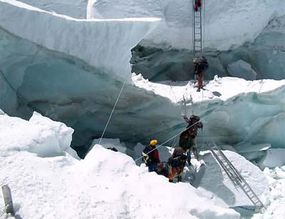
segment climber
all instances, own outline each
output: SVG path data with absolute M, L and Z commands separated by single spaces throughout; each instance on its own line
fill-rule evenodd
M 180 135 L 179 142 L 179 146 L 183 148 L 187 153 L 187 162 L 190 166 L 191 164 L 191 153 L 192 151 L 196 159 L 199 159 L 198 155 L 198 151 L 195 143 L 195 139 L 198 133 L 198 129 L 199 129 L 203 128 L 203 124 L 200 120 L 200 117 L 195 115 L 193 115 L 189 118 L 185 116 L 183 117 L 184 119 L 188 124 L 185 131 L 183 131 Z
M 195 0 L 194 5 L 194 10 L 197 11 L 201 8 L 202 4 L 202 0 Z
M 176 147 L 172 155 L 168 160 L 169 169 L 169 173 L 168 178 L 169 178 L 169 182 L 173 182 L 173 181 L 176 176 L 179 183 L 182 179 L 182 177 L 181 175 L 185 166 L 187 158 L 186 151 L 184 148 L 180 147 Z
M 197 91 L 199 92 L 201 88 L 202 90 L 203 88 L 203 83 L 204 73 L 207 68 L 208 68 L 208 64 L 207 59 L 203 56 L 200 57 L 197 57 L 193 59 L 194 71 L 194 75 L 195 73 L 198 84 L 197 88 L 198 87 Z
M 148 168 L 149 172 L 153 172 L 153 171 L 157 172 L 157 168 L 159 163 L 160 163 L 159 153 L 157 149 L 156 150 L 156 146 L 158 142 L 156 139 L 154 139 L 150 141 L 149 145 L 145 147 L 142 153 L 144 162 Z

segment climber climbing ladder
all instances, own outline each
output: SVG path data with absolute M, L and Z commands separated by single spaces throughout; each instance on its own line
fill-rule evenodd
M 193 47 L 194 57 L 197 56 L 201 56 L 202 54 L 203 45 L 202 44 L 202 0 L 193 0 Z
M 236 187 L 240 187 L 251 201 L 257 209 L 261 209 L 265 207 L 264 206 L 263 204 L 255 193 L 246 181 L 241 175 L 239 172 L 221 150 L 218 146 L 214 144 L 214 146 L 209 148 L 213 156 L 218 163 Z

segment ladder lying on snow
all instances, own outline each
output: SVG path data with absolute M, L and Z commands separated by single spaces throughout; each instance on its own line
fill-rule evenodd
M 253 203 L 257 210 L 264 208 L 264 205 L 246 181 L 241 175 L 239 172 L 233 165 L 221 150 L 218 146 L 214 144 L 214 147 L 211 147 L 210 150 L 213 156 L 218 163 L 223 169 L 227 175 L 233 183 L 235 187 L 240 187 L 251 201 Z

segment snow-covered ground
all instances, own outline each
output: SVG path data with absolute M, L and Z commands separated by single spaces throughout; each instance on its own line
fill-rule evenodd
M 28 122 L 1 113 L 0 118 L 1 165 L 0 176 L 1 185 L 8 184 L 12 191 L 16 214 L 22 218 L 105 218 L 199 218 L 203 217 L 214 218 L 239 218 L 238 214 L 224 204 L 218 204 L 205 197 L 202 192 L 194 188 L 188 183 L 170 184 L 166 178 L 147 171 L 144 166 L 138 167 L 132 158 L 119 152 L 114 152 L 97 145 L 88 153 L 84 160 L 80 160 L 72 153 L 66 152 L 71 138 L 72 131 L 63 124 L 44 118 L 37 114 Z M 2 202 L 1 208 L 5 207 Z M 20 133 L 18 128 L 22 129 Z
M 8 184 L 12 191 L 16 214 L 22 218 L 159 218 L 239 218 L 240 214 L 228 207 L 247 206 L 251 203 L 242 192 L 236 189 L 209 153 L 204 152 L 203 158 L 205 163 L 203 174 L 197 173 L 200 178 L 194 187 L 190 185 L 187 176 L 189 170 L 187 167 L 183 183 L 170 184 L 166 178 L 152 173 L 148 173 L 145 165 L 137 166 L 133 158 L 138 159 L 143 145 L 139 145 L 132 158 L 120 152 L 116 152 L 106 149 L 99 145 L 95 145 L 84 159 L 80 160 L 70 146 L 72 130 L 61 123 L 55 122 L 36 113 L 29 121 L 9 116 L 1 111 L 0 120 L 0 163 L 1 167 L 0 176 L 1 185 Z M 255 214 L 253 218 L 278 218 L 285 213 L 282 207 L 284 200 L 284 182 L 285 168 L 281 166 L 271 170 L 267 168 L 262 172 L 255 166 L 235 152 L 225 151 L 226 154 L 259 196 L 266 206 L 265 212 Z M 102 140 L 103 147 L 114 147 L 124 152 L 125 145 L 116 140 Z M 171 89 L 163 84 L 152 84 L 148 87 L 154 91 L 165 95 Z M 164 161 L 170 154 L 165 147 L 159 147 Z M 226 89 L 222 87 L 219 91 L 223 95 Z M 271 89 L 275 88 L 276 84 L 272 80 Z M 240 79 L 235 79 L 237 85 Z M 268 159 L 275 159 L 272 155 Z
M 285 215 L 284 205 L 285 171 L 283 130 L 285 118 L 283 97 L 285 81 L 264 80 L 250 81 L 234 78 L 215 78 L 207 83 L 204 90 L 197 92 L 193 82 L 162 82 L 158 84 L 152 83 L 135 74 L 131 77 L 129 61 L 131 54 L 130 50 L 142 40 L 145 45 L 164 45 L 177 48 L 191 48 L 191 1 L 178 0 L 172 1 L 161 1 L 89 0 L 88 12 L 90 20 L 78 19 L 55 13 L 48 5 L 27 1 L 35 6 L 42 5 L 41 9 L 13 0 L 0 0 L 0 28 L 10 33 L 3 36 L 3 51 L 12 34 L 56 53 L 63 53 L 85 62 L 89 65 L 100 69 L 100 73 L 110 76 L 115 81 L 119 78 L 134 83 L 136 92 L 152 91 L 154 95 L 147 94 L 143 101 L 153 109 L 151 116 L 168 129 L 170 135 L 179 128 L 178 119 L 169 117 L 168 126 L 164 125 L 154 102 L 161 96 L 166 97 L 167 103 L 157 101 L 164 106 L 173 106 L 173 112 L 164 107 L 164 112 L 178 118 L 176 105 L 184 101 L 190 110 L 197 109 L 204 115 L 203 119 L 208 139 L 212 134 L 220 141 L 226 134 L 226 141 L 242 135 L 245 144 L 225 152 L 267 207 L 263 212 L 255 214 L 253 218 L 271 218 L 278 219 Z M 138 144 L 133 153 L 119 140 L 104 140 L 101 145 L 96 144 L 84 159 L 80 159 L 70 146 L 73 130 L 65 125 L 35 113 L 29 121 L 9 116 L 0 110 L 0 185 L 7 184 L 11 187 L 17 218 L 40 218 L 44 219 L 75 218 L 88 219 L 99 218 L 208 218 L 239 218 L 240 214 L 231 208 L 250 204 L 246 197 L 236 190 L 209 153 L 204 151 L 203 159 L 206 165 L 201 167 L 192 186 L 188 177 L 190 169 L 186 168 L 184 182 L 172 184 L 164 177 L 148 172 L 144 165 L 137 166 L 135 160 L 140 159 L 140 153 L 144 145 Z M 271 1 L 224 0 L 217 4 L 214 0 L 206 3 L 207 22 L 206 46 L 218 49 L 229 49 L 255 39 L 273 17 L 284 15 L 284 0 Z M 271 149 L 261 164 L 272 169 L 265 168 L 263 172 L 236 152 L 237 148 L 255 157 L 258 151 L 264 153 L 271 146 L 269 142 L 282 148 Z M 8 59 L 12 57 L 9 52 L 3 64 L 9 74 L 16 74 L 16 84 L 20 86 L 22 80 L 17 71 L 13 72 L 16 67 L 22 68 L 21 58 L 16 66 Z M 243 74 L 235 71 L 242 66 L 254 78 L 255 72 L 245 63 L 237 62 L 230 66 L 233 74 Z M 130 105 L 126 103 L 134 103 L 137 97 L 129 95 L 124 100 L 121 113 Z M 166 147 L 159 147 L 164 162 L 170 154 Z M 145 117 L 127 121 L 128 130 L 132 128 L 132 122 L 142 123 Z M 145 105 L 133 111 L 145 113 Z M 116 147 L 120 152 L 114 152 L 103 147 Z M 7 86 L 7 80 L 3 74 L 0 81 Z M 0 211 L 4 210 L 4 203 L 0 201 Z M 50 101 L 42 101 L 42 95 L 36 100 L 40 103 Z M 20 107 L 21 101 L 15 101 L 15 106 Z M 18 89 L 14 94 L 18 97 L 21 93 Z M 5 214 L 0 214 L 2 219 L 6 218 Z M 60 106 L 66 106 L 65 100 Z M 103 93 L 108 96 L 108 90 Z M 127 152 L 131 157 L 121 152 Z M 111 101 L 104 105 L 111 105 Z M 95 116 L 97 111 L 93 109 Z
M 262 80 L 248 81 L 243 79 L 232 77 L 224 77 L 220 78 L 217 76 L 212 80 L 208 82 L 204 82 L 205 85 L 201 92 L 196 92 L 197 89 L 196 84 L 190 81 L 188 82 L 174 82 L 168 81 L 157 83 L 150 82 L 149 80 L 145 79 L 140 75 L 132 74 L 132 79 L 135 85 L 139 87 L 153 92 L 159 95 L 170 99 L 173 103 L 178 103 L 182 101 L 190 102 L 192 101 L 193 103 L 215 99 L 220 99 L 225 101 L 235 96 L 247 93 L 262 93 L 274 90 L 281 87 L 285 85 L 285 80 L 268 80 L 270 79 Z

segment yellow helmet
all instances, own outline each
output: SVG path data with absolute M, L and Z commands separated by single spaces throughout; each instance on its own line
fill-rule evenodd
M 158 141 L 155 139 L 154 139 L 150 141 L 150 145 L 154 147 L 155 146 L 157 145 Z

